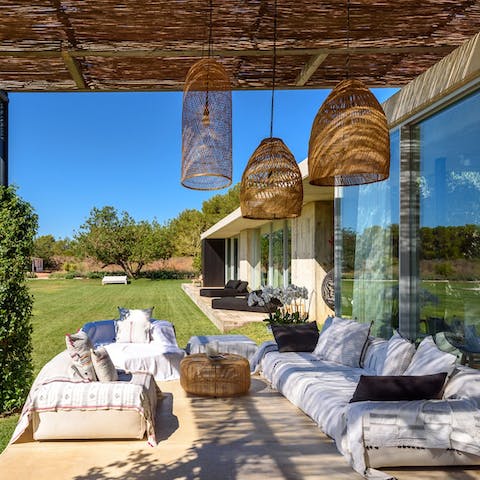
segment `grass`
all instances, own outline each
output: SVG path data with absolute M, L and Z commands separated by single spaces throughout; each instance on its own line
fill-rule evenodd
M 140 279 L 128 285 L 110 285 L 102 286 L 99 280 L 30 280 L 29 285 L 35 299 L 32 322 L 33 326 L 32 338 L 34 375 L 36 376 L 43 365 L 65 348 L 65 334 L 77 331 L 84 323 L 91 321 L 116 318 L 118 313 L 117 306 L 129 308 L 146 308 L 154 306 L 153 316 L 157 319 L 167 319 L 174 324 L 179 345 L 184 349 L 191 335 L 203 335 L 216 334 L 220 332 L 195 305 L 181 289 L 182 280 L 154 280 Z M 247 335 L 258 343 L 273 338 L 266 330 L 265 324 L 252 323 L 228 333 L 235 333 Z M 0 418 L 0 452 L 4 449 L 12 434 L 19 416 L 14 415 Z

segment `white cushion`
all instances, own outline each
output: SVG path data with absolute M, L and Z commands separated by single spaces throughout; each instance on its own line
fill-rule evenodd
M 150 340 L 150 331 L 151 325 L 150 321 L 153 308 L 141 310 L 139 309 L 127 309 L 119 307 L 120 318 L 117 324 L 116 342 L 123 343 L 148 343 Z
M 389 340 L 386 347 L 384 360 L 382 368 L 377 374 L 380 375 L 387 375 L 391 376 L 402 375 L 409 366 L 412 359 L 415 353 L 415 346 L 407 340 L 402 337 L 398 332 L 396 332 Z
M 100 347 L 95 350 L 92 349 L 91 352 L 92 361 L 95 371 L 97 377 L 100 382 L 112 382 L 118 380 L 118 374 L 112 361 L 107 351 L 104 347 Z
M 321 358 L 326 346 L 329 341 L 329 330 L 332 324 L 334 319 L 339 319 L 339 317 L 327 317 L 322 329 L 319 334 L 319 338 L 316 346 L 312 354 L 320 358 Z
M 75 367 L 75 371 L 83 378 L 92 381 L 96 381 L 97 379 L 91 357 L 91 350 L 93 346 L 86 332 L 80 330 L 74 334 L 66 334 L 66 347 L 72 359 L 73 365 Z
M 359 367 L 361 358 L 368 336 L 370 329 L 370 324 L 363 324 L 352 320 L 348 320 L 335 317 L 332 322 L 332 324 L 323 334 L 327 336 L 320 343 L 320 349 L 318 342 L 314 352 L 323 359 L 344 365 L 354 367 Z
M 456 356 L 442 351 L 435 344 L 432 336 L 427 336 L 422 341 L 418 347 L 404 375 L 426 375 L 444 372 L 451 373 L 455 366 L 456 360 Z
M 386 351 L 388 345 L 388 341 L 380 338 L 370 337 L 367 341 L 365 353 L 362 366 L 369 372 L 378 376 L 382 370 L 385 361 Z
M 171 346 L 178 346 L 173 325 L 169 322 L 165 320 L 153 320 L 151 323 L 151 329 L 150 331 L 151 341 L 158 344 L 166 347 Z
M 469 367 L 457 365 L 453 373 L 446 384 L 444 392 L 444 398 L 451 399 L 468 398 L 476 402 L 478 408 L 480 408 L 480 371 Z

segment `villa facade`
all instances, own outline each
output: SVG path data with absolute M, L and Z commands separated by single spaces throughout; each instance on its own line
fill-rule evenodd
M 389 179 L 383 182 L 351 187 L 314 187 L 309 184 L 307 160 L 300 163 L 304 186 L 304 203 L 301 216 L 289 221 L 263 221 L 243 219 L 239 208 L 203 233 L 203 273 L 205 286 L 220 286 L 230 279 L 246 280 L 253 289 L 265 285 L 282 286 L 291 283 L 307 287 L 311 295 L 310 317 L 322 322 L 331 311 L 322 299 L 321 288 L 325 275 L 333 268 L 335 273 L 335 313 L 364 322 L 374 320 L 373 333 L 388 337 L 395 327 L 412 339 L 420 333 L 435 333 L 436 329 L 459 326 L 475 329 L 480 322 L 480 141 L 480 33 L 407 85 L 383 104 L 389 123 L 391 139 L 391 162 Z

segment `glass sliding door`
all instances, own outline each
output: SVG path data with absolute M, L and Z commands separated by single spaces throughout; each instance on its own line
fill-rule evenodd
M 337 310 L 342 316 L 356 319 L 361 322 L 373 322 L 372 334 L 388 338 L 391 334 L 393 328 L 398 328 L 398 257 L 399 205 L 399 133 L 396 131 L 391 134 L 391 156 L 390 177 L 387 181 L 353 187 L 342 188 L 341 197 L 340 234 L 335 237 L 341 239 L 341 304 Z
M 480 134 L 480 90 L 433 115 L 413 127 L 418 135 L 420 164 L 418 187 L 420 225 L 418 235 L 420 240 L 418 269 L 420 278 L 419 305 L 420 317 L 419 332 L 424 334 L 447 330 L 452 330 L 460 333 L 480 329 Z

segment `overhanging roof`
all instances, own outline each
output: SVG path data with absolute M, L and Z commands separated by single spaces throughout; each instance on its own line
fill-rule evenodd
M 270 223 L 271 220 L 255 220 L 243 218 L 241 213 L 241 209 L 238 208 L 222 219 L 206 231 L 201 234 L 201 239 L 210 238 L 228 238 L 239 234 L 242 230 L 258 228 L 265 224 Z M 302 175 L 304 192 L 303 201 L 304 205 L 313 201 L 326 200 L 333 200 L 334 191 L 334 187 L 321 187 L 310 185 L 308 177 L 308 160 L 306 159 L 299 163 L 299 167 Z
M 0 0 L 0 88 L 9 91 L 64 91 L 181 90 L 188 69 L 206 50 L 208 0 L 35 0 Z M 424 71 L 480 30 L 480 0 L 351 0 L 350 29 L 350 44 L 347 50 L 346 17 L 346 0 L 309 1 L 305 0 L 284 0 L 278 4 L 278 41 L 277 82 L 279 88 L 329 88 L 345 77 L 348 55 L 350 74 L 362 80 L 369 86 L 402 86 Z M 234 89 L 262 89 L 271 88 L 273 0 L 214 0 L 213 17 L 214 53 L 230 72 Z

